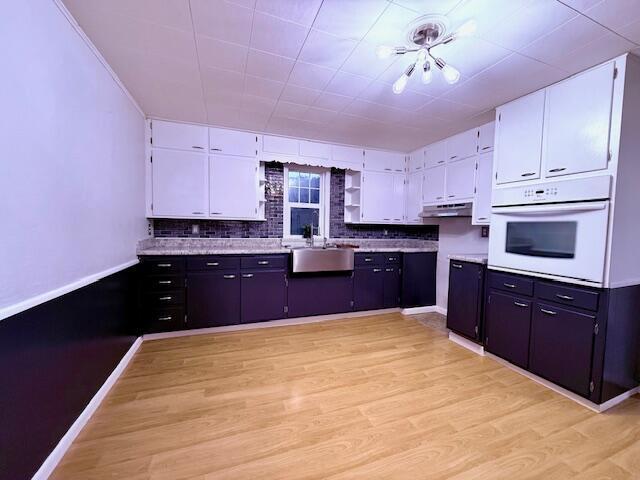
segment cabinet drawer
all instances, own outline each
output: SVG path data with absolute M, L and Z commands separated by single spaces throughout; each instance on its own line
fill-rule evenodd
M 187 269 L 190 271 L 223 270 L 231 270 L 238 269 L 240 265 L 240 258 L 231 256 L 210 256 L 208 257 L 190 257 L 187 261 Z
M 241 257 L 241 269 L 254 269 L 258 268 L 271 269 L 286 269 L 287 263 L 287 255 L 267 255 L 263 256 Z
M 385 263 L 389 265 L 393 265 L 400 264 L 402 260 L 402 255 L 403 254 L 395 252 L 397 253 L 385 253 L 384 255 L 385 259 Z
M 184 302 L 184 290 L 172 290 L 172 291 L 148 293 L 144 296 L 145 303 L 150 309 L 159 308 L 166 306 L 182 305 Z
M 598 309 L 599 293 L 584 289 L 553 284 L 551 283 L 539 282 L 536 288 L 537 297 L 555 302 L 595 311 Z
M 355 266 L 362 266 L 381 265 L 385 263 L 385 254 L 381 253 L 359 253 L 355 255 L 354 262 Z
M 179 275 L 162 275 L 158 276 L 148 276 L 144 278 L 144 292 L 165 291 L 179 289 L 184 287 L 184 277 Z
M 489 274 L 489 288 L 510 292 L 516 294 L 529 296 L 533 296 L 533 282 L 534 281 L 513 275 L 491 272 Z
M 182 273 L 185 267 L 185 263 L 184 258 L 167 257 L 165 258 L 152 258 L 143 260 L 143 268 L 146 273 L 151 274 L 159 274 Z
M 159 332 L 185 329 L 185 318 L 184 309 L 181 307 L 167 307 L 169 308 L 154 309 L 149 312 L 146 317 L 145 332 Z

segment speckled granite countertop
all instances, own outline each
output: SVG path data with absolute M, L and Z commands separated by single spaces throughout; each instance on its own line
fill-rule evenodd
M 484 254 L 449 254 L 448 257 L 451 260 L 463 261 L 468 262 L 482 264 L 487 264 L 488 256 L 485 252 Z
M 266 254 L 289 253 L 292 247 L 299 246 L 305 246 L 303 242 L 290 243 L 286 241 L 284 245 L 280 238 L 270 239 L 224 239 L 202 238 L 150 238 L 139 242 L 137 252 L 138 256 L 175 255 Z M 383 252 L 402 252 L 407 253 L 434 252 L 438 250 L 438 241 L 389 239 L 379 240 L 344 239 L 331 239 L 327 242 L 334 244 L 348 244 L 358 246 L 354 250 L 358 252 L 368 253 Z

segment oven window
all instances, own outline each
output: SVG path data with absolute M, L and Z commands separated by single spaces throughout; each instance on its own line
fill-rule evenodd
M 569 259 L 575 257 L 576 236 L 577 222 L 507 222 L 506 252 L 516 254 L 539 257 L 556 258 L 565 258 Z

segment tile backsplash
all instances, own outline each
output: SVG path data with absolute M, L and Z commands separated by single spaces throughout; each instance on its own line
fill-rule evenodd
M 283 233 L 283 204 L 282 185 L 284 181 L 283 165 L 279 163 L 267 163 L 265 171 L 267 181 L 265 214 L 267 221 L 196 220 L 192 219 L 179 220 L 173 219 L 153 219 L 154 236 L 158 238 L 168 237 L 197 238 L 281 238 Z M 332 169 L 331 176 L 330 223 L 330 234 L 331 238 L 392 239 L 415 239 L 438 240 L 438 226 L 430 225 L 361 225 L 344 223 L 344 194 L 345 174 L 344 170 Z M 191 234 L 193 224 L 199 225 L 199 234 Z

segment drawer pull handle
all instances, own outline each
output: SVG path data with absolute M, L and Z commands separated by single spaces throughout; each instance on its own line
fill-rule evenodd
M 450 156 L 451 161 L 452 160 L 458 157 L 456 156 L 458 155 L 453 155 L 455 156 Z
M 168 301 L 172 300 L 172 296 L 165 296 L 163 297 L 159 297 L 159 300 L 162 301 Z
M 255 275 L 253 274 L 243 274 L 242 277 L 245 278 L 251 278 Z
M 481 149 L 482 150 L 486 150 L 491 148 L 491 146 L 486 146 Z
M 222 151 L 222 149 L 218 148 L 211 148 L 211 151 Z
M 517 287 L 516 286 L 515 284 L 503 283 L 503 286 L 507 288 L 513 289 Z
M 396 259 L 396 257 L 388 257 L 388 260 L 391 261 L 395 261 Z
M 395 270 L 392 268 L 388 268 L 384 271 L 388 272 L 392 272 Z
M 160 263 L 156 265 L 158 266 L 156 267 L 165 268 L 169 268 L 173 265 L 170 263 Z
M 263 260 L 264 261 L 259 261 L 257 262 L 259 266 L 260 265 L 268 265 L 269 263 L 269 261 Z
M 540 311 L 545 314 L 554 316 L 558 313 L 557 312 L 549 310 L 542 308 L 540 308 Z
M 487 217 L 479 217 L 478 219 L 479 221 L 483 220 L 487 220 Z
M 369 257 L 365 257 L 364 260 L 366 262 L 371 262 L 373 259 Z
M 554 173 L 561 172 L 567 169 L 565 168 L 567 167 L 563 167 L 561 168 L 557 168 L 551 169 L 550 168 L 549 173 Z
M 236 278 L 236 275 L 224 275 L 223 278 L 226 279 L 232 279 Z
M 382 271 L 382 269 L 378 268 L 374 268 L 373 271 L 374 273 L 378 273 Z
M 441 164 L 445 162 L 444 160 L 441 160 L 436 163 Z
M 528 307 L 528 304 L 516 301 L 514 301 L 514 305 L 520 307 L 524 308 Z
M 536 172 L 529 172 L 521 174 L 522 177 L 527 177 L 531 176 L 536 175 Z
M 206 266 L 219 266 L 219 262 L 208 262 L 207 261 Z
M 158 317 L 158 321 L 168 321 L 172 320 L 172 316 L 166 316 L 162 317 Z
M 192 146 L 192 148 L 196 149 L 200 149 L 201 150 L 205 148 L 201 146 Z
M 558 294 L 556 294 L 556 297 L 563 300 L 572 301 L 574 300 L 574 297 L 566 295 Z
M 205 213 L 199 211 L 195 211 L 191 213 L 195 215 L 201 215 Z
M 458 264 L 452 263 L 451 266 L 457 269 L 461 269 L 464 267 L 460 264 Z
M 159 279 L 158 284 L 163 285 L 168 285 L 172 284 L 172 281 L 170 280 L 160 280 Z

